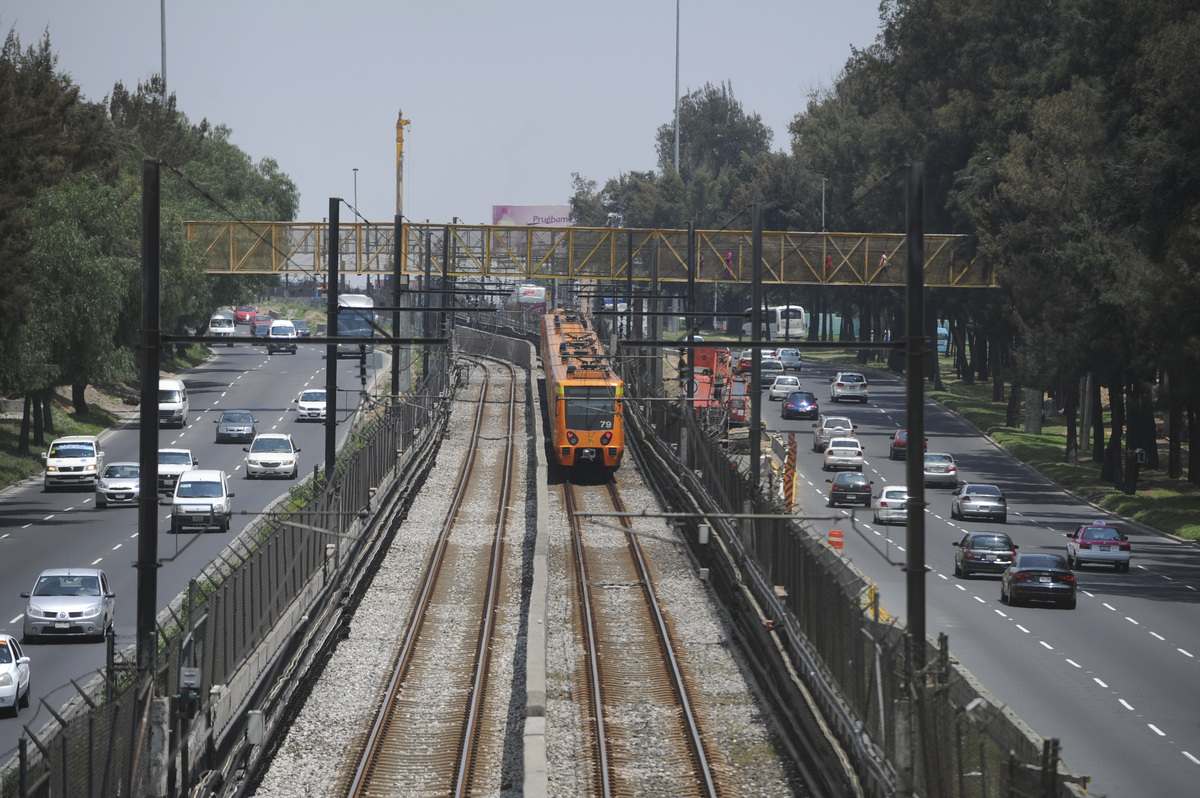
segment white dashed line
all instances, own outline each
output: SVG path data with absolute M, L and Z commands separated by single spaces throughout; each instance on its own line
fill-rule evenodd
M 1053 646 L 1044 641 L 1039 641 L 1041 645 L 1045 648 L 1049 650 L 1054 650 Z
M 55 513 L 47 516 L 42 519 L 43 521 L 47 521 L 55 517 Z
M 11 625 L 16 623 L 22 619 L 22 615 L 18 615 L 9 621 L 10 626 Z
M 1134 709 L 1128 702 L 1123 699 L 1118 699 L 1120 704 L 1130 711 L 1134 711 Z
M 1017 628 L 1024 633 L 1029 634 L 1030 634 L 1030 631 L 1021 625 L 1020 624 L 1016 624 L 1016 628 Z
M 1096 677 L 1093 677 L 1093 680 L 1100 686 L 1106 689 L 1108 688 L 1108 685 L 1106 684 L 1100 679 Z
M 1103 602 L 1102 605 L 1103 606 L 1111 611 L 1116 611 L 1114 607 L 1106 602 Z
M 120 543 L 113 547 L 112 551 L 115 551 L 119 549 L 125 544 L 121 543 Z
M 986 604 L 987 603 L 985 600 L 978 596 L 973 596 L 974 599 L 978 602 L 982 604 Z
M 1165 641 L 1165 638 L 1158 634 L 1154 632 L 1150 632 L 1150 634 L 1160 641 Z
M 94 566 L 100 563 L 103 559 L 104 558 L 98 558 L 92 562 L 91 565 Z
M 1137 621 L 1133 619 L 1128 616 L 1125 616 L 1125 619 L 1131 623 L 1135 625 L 1140 625 Z
M 1186 656 L 1190 658 L 1194 658 L 1194 656 L 1189 652 L 1181 648 L 1177 648 L 1177 652 L 1178 651 Z
M 1153 731 L 1160 736 L 1164 737 L 1167 735 L 1153 724 L 1148 724 L 1148 727 Z
M 1064 660 L 1069 664 L 1077 668 L 1081 668 L 1082 666 L 1070 659 L 1068 658 Z
M 1200 760 L 1187 751 L 1182 751 L 1183 755 L 1196 764 L 1200 765 Z
M 1008 618 L 1007 614 L 1002 611 L 997 609 L 998 610 L 994 610 L 997 614 L 1004 618 Z

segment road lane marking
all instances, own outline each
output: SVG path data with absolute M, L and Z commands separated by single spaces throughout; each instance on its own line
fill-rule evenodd
M 977 602 L 986 604 L 987 602 L 983 599 L 978 596 L 973 596 L 973 597 Z
M 1066 657 L 1065 661 L 1069 664 L 1077 668 L 1083 667 L 1071 659 Z
M 1103 606 L 1110 610 L 1115 612 L 1116 611 L 1114 607 L 1108 603 L 1106 602 L 1102 602 L 1102 606 Z
M 1160 736 L 1164 737 L 1167 735 L 1153 724 L 1148 724 L 1148 727 L 1153 731 Z
M 119 549 L 125 544 L 121 543 L 118 544 L 112 548 L 112 551 L 115 551 Z
M 1155 637 L 1159 640 L 1165 642 L 1165 638 L 1155 632 L 1151 631 L 1150 634 Z
M 1044 641 L 1039 641 L 1041 645 L 1045 648 L 1049 650 L 1054 650 L 1053 646 Z
M 1178 651 L 1186 656 L 1190 658 L 1194 658 L 1194 656 L 1189 652 L 1181 648 L 1177 648 L 1177 652 Z
M 1187 751 L 1182 751 L 1183 755 L 1196 764 L 1200 765 L 1200 760 Z
M 1140 625 L 1140 623 L 1128 616 L 1125 616 L 1125 619 L 1131 623 L 1135 625 Z
M 1118 699 L 1120 704 L 1121 704 L 1127 709 L 1134 712 L 1134 709 L 1128 702 L 1123 699 Z
M 103 559 L 104 558 L 98 558 L 92 562 L 91 565 L 94 566 L 100 563 Z
M 1016 624 L 1016 628 L 1017 628 L 1021 631 L 1027 634 L 1030 634 L 1030 630 L 1029 630 L 1020 624 Z
M 1097 684 L 1106 689 L 1108 688 L 1108 685 L 1106 684 L 1100 679 L 1096 677 L 1092 677 Z

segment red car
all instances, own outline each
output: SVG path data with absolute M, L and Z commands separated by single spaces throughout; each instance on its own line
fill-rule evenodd
M 257 314 L 256 307 L 247 305 L 237 307 L 235 311 L 235 323 L 249 323 L 253 322 Z
M 895 432 L 891 440 L 889 454 L 889 459 L 894 460 L 906 459 L 907 448 L 908 444 L 908 434 L 906 429 L 900 429 Z M 924 451 L 928 452 L 928 442 L 926 438 L 924 445 Z

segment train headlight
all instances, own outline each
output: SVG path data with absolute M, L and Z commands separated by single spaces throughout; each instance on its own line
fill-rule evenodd
M 577 445 L 579 441 L 578 437 L 573 431 L 567 430 L 566 435 L 567 441 L 572 445 Z
M 601 437 L 601 443 L 604 447 L 608 445 L 612 439 L 612 432 L 605 432 Z

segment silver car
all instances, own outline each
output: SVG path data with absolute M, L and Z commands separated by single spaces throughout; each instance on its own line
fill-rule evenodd
M 252 441 L 257 433 L 257 421 L 251 412 L 246 410 L 225 410 L 214 422 L 217 426 L 214 442 L 219 443 L 230 441 Z
M 996 519 L 1001 523 L 1007 522 L 1007 505 L 1005 496 L 999 488 L 993 485 L 965 483 L 958 486 L 954 492 L 951 507 L 951 518 L 956 519 L 965 519 L 969 517 Z
M 841 416 L 821 415 L 813 426 L 813 433 L 812 452 L 822 453 L 828 445 L 830 440 L 836 437 L 853 437 L 857 428 L 848 417 Z
M 845 400 L 855 400 L 865 404 L 868 400 L 869 393 L 867 379 L 863 374 L 856 372 L 838 372 L 830 386 L 830 401 L 838 402 Z
M 800 373 L 802 369 L 802 357 L 799 349 L 793 348 L 782 348 L 778 350 L 778 357 L 785 371 L 789 373 Z
M 247 454 L 245 461 L 247 479 L 272 476 L 295 479 L 299 474 L 298 455 L 301 450 L 297 447 L 289 434 L 277 433 L 262 433 L 256 437 L 250 446 L 242 448 Z
M 784 370 L 780 361 L 763 359 L 760 364 L 760 387 L 765 388 L 769 388 L 774 382 L 775 378 L 784 375 Z
M 958 475 L 957 466 L 952 456 L 947 453 L 927 452 L 924 456 L 923 474 L 926 486 L 940 485 L 945 486 L 956 486 L 958 482 Z
M 103 571 L 95 568 L 58 568 L 44 570 L 38 577 L 31 591 L 20 593 L 21 597 L 28 599 L 24 615 L 23 627 L 24 643 L 52 637 L 85 637 L 101 640 L 113 625 L 115 613 L 115 596 Z
M 136 462 L 116 462 L 105 465 L 97 481 L 95 491 L 95 507 L 105 508 L 111 505 L 137 505 L 140 493 L 140 464 Z

